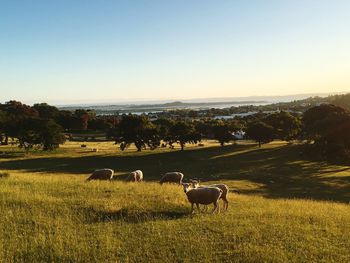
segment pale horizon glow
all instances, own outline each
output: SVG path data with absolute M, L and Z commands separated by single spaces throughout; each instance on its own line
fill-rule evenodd
M 44 0 L 30 1 L 13 0 L 0 2 L 0 103 L 13 99 L 25 102 L 41 102 L 56 103 L 167 100 L 256 96 L 275 96 L 310 93 L 350 92 L 350 1 L 343 0 L 333 1 L 276 0 L 258 1 L 196 1 L 192 0 L 168 1 L 102 1 L 65 0 L 53 2 Z

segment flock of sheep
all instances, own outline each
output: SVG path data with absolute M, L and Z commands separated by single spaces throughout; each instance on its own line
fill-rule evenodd
M 200 212 L 200 204 L 205 206 L 205 210 L 207 209 L 207 205 L 213 204 L 214 206 L 212 213 L 216 212 L 219 213 L 219 200 L 222 199 L 224 203 L 224 209 L 227 210 L 228 208 L 228 202 L 227 198 L 229 191 L 228 185 L 222 184 L 215 184 L 207 186 L 200 185 L 198 180 L 190 180 L 190 183 L 183 183 L 184 175 L 180 172 L 169 172 L 164 174 L 160 180 L 160 184 L 167 183 L 175 183 L 183 186 L 183 188 L 188 200 L 191 204 L 191 213 L 194 213 L 194 204 Z M 100 169 L 94 171 L 86 181 L 95 180 L 107 180 L 112 181 L 114 176 L 114 171 L 111 169 Z M 129 174 L 126 179 L 127 182 L 143 182 L 143 173 L 141 170 L 137 170 L 130 173 Z

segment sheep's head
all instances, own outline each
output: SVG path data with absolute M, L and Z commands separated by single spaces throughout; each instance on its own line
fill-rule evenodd
M 192 188 L 197 188 L 201 185 L 199 183 L 201 182 L 198 180 L 193 180 L 191 179 L 190 181 L 192 185 Z
M 184 183 L 182 184 L 183 186 L 184 192 L 186 193 L 190 190 L 194 188 L 192 187 L 191 183 Z

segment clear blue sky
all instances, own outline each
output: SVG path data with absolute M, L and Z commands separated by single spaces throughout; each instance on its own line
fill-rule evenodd
M 150 99 L 167 99 L 264 95 L 276 95 L 302 93 L 346 91 L 350 89 L 350 0 L 320 0 L 230 1 L 195 0 L 163 1 L 71 0 L 38 0 L 32 1 L 0 0 L 0 102 L 14 99 L 30 102 L 46 101 L 52 103 L 87 101 L 108 101 Z

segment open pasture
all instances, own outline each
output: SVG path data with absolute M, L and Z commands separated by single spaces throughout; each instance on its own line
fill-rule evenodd
M 133 148 L 121 153 L 112 142 L 97 143 L 87 143 L 88 148 L 99 148 L 99 152 L 91 152 L 75 143 L 68 143 L 54 153 L 37 151 L 26 154 L 15 148 L 0 147 L 0 170 L 10 173 L 10 178 L 0 178 L 0 262 L 165 262 L 273 262 L 348 262 L 350 258 L 350 168 L 345 166 L 335 166 L 303 159 L 299 145 L 288 145 L 282 142 L 273 142 L 258 149 L 255 144 L 248 143 L 219 147 L 213 142 L 206 142 L 204 147 L 193 146 L 182 152 L 178 150 L 160 149 L 153 151 L 136 152 Z M 163 172 L 181 170 L 187 178 L 201 178 L 204 184 L 221 181 L 240 192 L 229 194 L 230 206 L 228 212 L 213 215 L 206 213 L 190 215 L 190 206 L 181 187 L 173 185 L 160 186 L 157 182 Z M 95 168 L 114 168 L 118 179 L 113 182 L 86 182 L 85 180 Z M 143 169 L 146 182 L 135 184 L 123 182 L 125 174 L 134 169 Z

